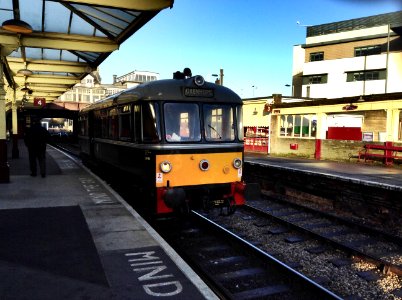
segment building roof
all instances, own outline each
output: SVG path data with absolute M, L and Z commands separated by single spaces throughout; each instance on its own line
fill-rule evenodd
M 154 0 L 150 1 L 136 0 L 76 0 L 72 1 L 38 0 L 1 0 L 0 5 L 0 32 L 1 55 L 4 73 L 9 85 L 17 92 L 16 98 L 21 99 L 25 92 L 20 89 L 28 86 L 33 97 L 45 97 L 48 102 L 54 100 L 96 68 L 114 51 L 118 49 L 122 43 L 148 22 L 162 10 L 173 5 L 174 0 Z M 7 30 L 4 22 L 12 19 L 28 23 L 33 31 L 18 33 Z M 27 69 L 33 72 L 22 75 L 18 71 L 23 69 Z
M 310 37 L 335 33 L 354 30 L 373 27 L 390 24 L 392 29 L 397 34 L 401 35 L 402 28 L 402 11 L 393 12 L 377 15 L 366 17 L 358 18 L 342 21 L 335 22 L 307 27 L 307 37 Z

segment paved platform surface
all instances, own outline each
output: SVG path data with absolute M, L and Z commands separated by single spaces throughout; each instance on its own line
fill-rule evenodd
M 371 163 L 353 162 L 340 162 L 316 160 L 295 158 L 285 158 L 273 157 L 269 155 L 256 153 L 245 153 L 245 163 L 261 164 L 271 167 L 283 169 L 293 172 L 315 173 L 323 176 L 330 177 L 349 182 L 365 185 L 371 185 L 380 186 L 384 188 L 402 191 L 402 167 L 377 165 Z
M 103 182 L 74 159 L 49 146 L 47 152 L 47 174 L 46 178 L 30 176 L 27 151 L 21 141 L 19 147 L 20 158 L 11 159 L 11 149 L 9 149 L 10 183 L 0 184 L 0 299 L 157 299 L 218 299 L 205 284 L 173 250 L 126 202 Z

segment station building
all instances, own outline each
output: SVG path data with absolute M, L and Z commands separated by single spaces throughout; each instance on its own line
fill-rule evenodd
M 262 98 L 244 99 L 245 150 L 260 151 L 283 156 L 294 155 L 309 158 L 339 160 L 346 160 L 357 155 L 360 149 L 368 144 L 402 145 L 402 11 L 307 27 L 306 44 L 294 46 L 294 54 L 292 91 L 293 95 L 289 97 L 278 95 Z M 266 140 L 264 149 L 253 148 L 249 146 L 258 142 L 263 130 Z M 250 132 L 255 136 L 250 138 Z

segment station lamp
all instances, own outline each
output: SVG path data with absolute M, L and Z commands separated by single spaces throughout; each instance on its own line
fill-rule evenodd
M 22 33 L 27 34 L 32 33 L 33 30 L 31 26 L 27 23 L 21 20 L 17 19 L 9 19 L 11 20 L 7 20 L 2 23 L 2 28 L 5 30 L 10 31 L 16 33 Z

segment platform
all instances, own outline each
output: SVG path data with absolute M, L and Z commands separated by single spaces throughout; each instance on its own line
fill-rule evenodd
M 376 186 L 393 190 L 402 191 L 402 168 L 399 166 L 394 166 L 376 165 L 372 163 L 352 162 L 343 162 L 316 160 L 299 158 L 290 158 L 274 157 L 266 154 L 254 153 L 245 153 L 245 162 L 252 164 L 261 164 L 267 166 L 292 172 L 299 172 L 307 174 L 313 173 L 325 177 L 358 184 L 372 186 Z
M 11 149 L 9 149 L 10 183 L 0 184 L 0 299 L 153 299 L 162 297 L 166 299 L 219 299 L 160 236 L 112 189 L 75 159 L 50 146 L 47 151 L 47 173 L 45 178 L 30 176 L 27 151 L 21 141 L 19 145 L 20 158 L 11 159 Z

